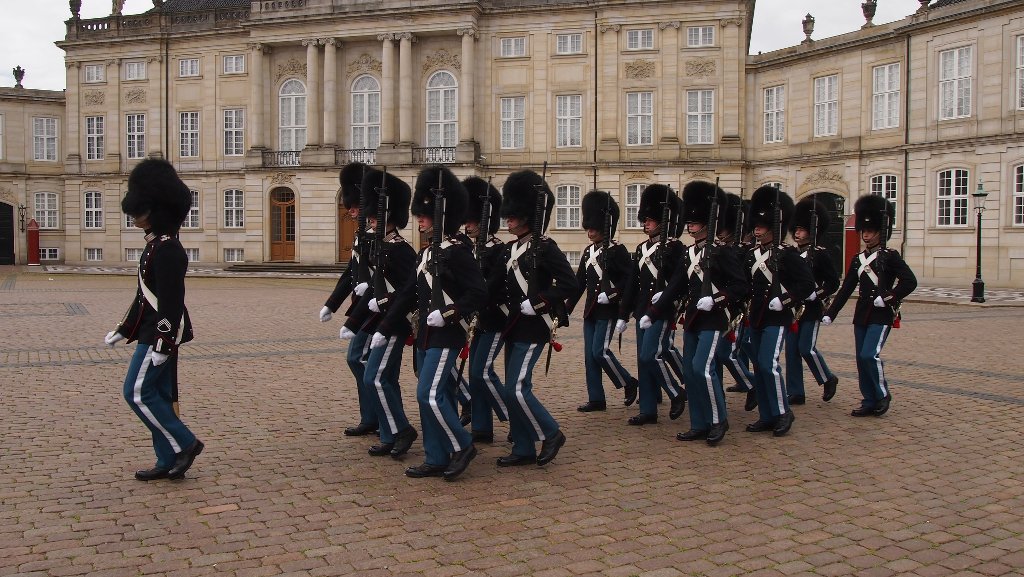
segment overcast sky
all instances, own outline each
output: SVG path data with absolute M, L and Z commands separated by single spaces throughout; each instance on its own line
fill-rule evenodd
M 26 88 L 58 90 L 65 88 L 66 80 L 62 51 L 53 44 L 65 35 L 64 21 L 70 17 L 68 0 L 0 0 L 4 26 L 0 34 L 0 86 L 9 87 L 14 85 L 12 69 L 20 64 L 27 72 L 23 83 Z M 757 0 L 750 53 L 765 52 L 797 44 L 803 39 L 801 20 L 810 12 L 816 19 L 814 38 L 819 39 L 849 32 L 858 28 L 864 23 L 860 0 Z M 913 13 L 920 5 L 918 0 L 880 0 L 874 23 L 885 23 L 901 19 Z M 81 18 L 98 18 L 111 14 L 111 0 L 82 0 Z M 137 14 L 152 8 L 152 0 L 126 0 L 123 14 Z

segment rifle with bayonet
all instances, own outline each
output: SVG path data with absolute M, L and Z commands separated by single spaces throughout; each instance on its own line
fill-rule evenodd
M 487 186 L 483 189 L 479 198 L 481 203 L 481 212 L 478 223 L 477 236 L 474 242 L 475 248 L 475 259 L 479 269 L 483 272 L 482 258 L 488 241 L 491 218 L 490 194 L 491 186 L 491 177 L 489 176 L 487 182 Z M 464 373 L 465 366 L 469 353 L 469 348 L 472 344 L 479 324 L 481 311 L 475 311 L 472 316 L 467 331 L 467 341 L 460 354 L 460 363 L 457 371 L 460 382 Z
M 360 186 L 360 205 L 359 214 L 357 218 L 358 266 L 355 278 L 355 285 L 365 283 L 368 285 L 371 279 L 370 270 L 370 255 L 372 254 L 371 239 L 367 226 L 367 217 L 370 208 L 367 201 L 367 195 L 363 193 L 361 183 Z M 365 177 L 365 165 L 363 171 Z
M 430 265 L 432 277 L 430 311 L 442 311 L 446 307 L 441 279 L 441 275 L 443 271 L 442 246 L 444 230 L 445 206 L 446 200 L 445 191 L 443 187 L 443 172 L 439 170 L 437 187 L 432 190 L 434 205 L 433 223 L 430 247 L 431 255 Z
M 541 182 L 535 186 L 535 196 L 536 200 L 531 238 L 530 254 L 531 262 L 531 273 L 527 282 L 527 299 L 532 301 L 537 289 L 537 284 L 539 277 L 541 254 L 541 242 L 547 214 L 547 193 L 545 189 L 547 162 L 545 162 L 542 169 Z M 563 346 L 556 341 L 557 330 L 560 324 L 565 319 L 564 304 L 560 308 L 557 303 L 552 303 L 549 313 L 551 319 L 549 345 L 545 369 L 546 375 L 550 367 L 552 349 L 559 352 Z
M 384 251 L 386 232 L 386 225 L 388 213 L 387 170 L 386 166 L 382 168 L 381 185 L 375 189 L 377 193 L 376 224 L 374 231 L 374 266 L 373 283 L 374 297 L 379 305 L 386 303 L 388 291 L 384 273 L 386 257 Z

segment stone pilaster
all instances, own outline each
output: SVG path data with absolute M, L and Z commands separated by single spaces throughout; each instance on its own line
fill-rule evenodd
M 341 43 L 334 38 L 326 38 L 321 40 L 324 46 L 324 94 L 323 103 L 324 127 L 323 142 L 326 147 L 335 147 L 338 141 L 337 134 L 338 130 L 337 123 L 337 69 L 336 52 Z
M 396 34 L 400 42 L 399 47 L 399 124 L 398 129 L 400 146 L 412 146 L 413 140 L 413 97 L 412 74 L 412 44 L 415 40 L 414 34 L 407 32 Z

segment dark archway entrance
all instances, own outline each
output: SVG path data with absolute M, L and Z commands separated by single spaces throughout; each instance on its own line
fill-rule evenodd
M 14 206 L 0 202 L 0 265 L 15 265 L 14 242 L 15 237 L 14 220 Z
M 834 266 L 841 276 L 846 273 L 846 263 L 844 253 L 845 204 L 846 200 L 842 196 L 827 192 L 819 192 L 808 196 L 822 203 L 828 211 L 830 216 L 829 227 L 822 240 L 821 245 L 826 248 Z

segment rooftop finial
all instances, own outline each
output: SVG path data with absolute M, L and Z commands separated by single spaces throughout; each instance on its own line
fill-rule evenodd
M 802 21 L 803 32 L 805 33 L 806 37 L 802 42 L 804 44 L 813 42 L 811 36 L 814 30 L 815 19 L 809 12 Z
M 69 5 L 72 15 L 72 17 L 76 20 L 80 19 L 80 11 L 82 3 L 82 0 L 69 0 Z
M 19 65 L 12 70 L 16 83 L 15 88 L 24 88 L 22 84 L 22 80 L 25 75 L 25 70 Z
M 867 22 L 861 28 L 866 28 L 874 26 L 872 20 L 876 13 L 877 7 L 877 0 L 867 0 L 862 3 L 862 12 Z

